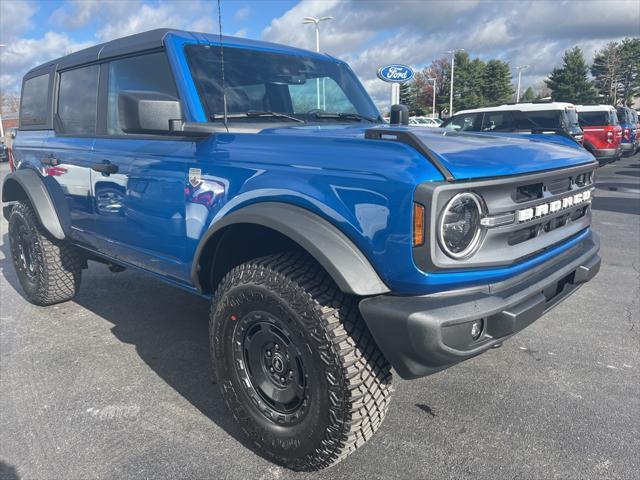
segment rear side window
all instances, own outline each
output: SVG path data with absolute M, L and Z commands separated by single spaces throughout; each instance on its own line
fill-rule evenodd
M 96 126 L 99 66 L 94 65 L 64 72 L 60 74 L 59 92 L 57 114 L 57 126 L 63 133 L 72 134 L 94 134 Z
M 22 93 L 20 117 L 20 127 L 41 126 L 45 128 L 47 123 L 49 107 L 48 106 L 48 95 L 50 74 L 43 75 L 31 78 L 25 81 L 23 86 Z
M 622 108 L 618 108 L 617 110 L 617 114 L 620 122 L 623 123 L 631 123 L 628 115 L 626 109 Z
M 602 126 L 609 125 L 609 112 L 605 111 L 593 111 L 589 112 L 581 112 L 578 115 L 580 127 L 598 126 Z
M 511 131 L 515 129 L 515 125 L 512 112 L 508 111 L 496 111 L 494 112 L 485 112 L 484 117 L 482 131 Z
M 149 54 L 126 58 L 110 62 L 109 67 L 107 120 L 107 133 L 111 135 L 126 135 L 120 127 L 120 123 L 118 107 L 118 97 L 120 92 L 129 90 L 157 92 L 177 98 L 178 94 L 168 60 L 164 52 Z
M 536 111 L 520 112 L 520 115 L 517 121 L 517 128 L 525 130 L 535 128 L 551 128 L 555 129 L 562 128 L 562 112 L 558 110 L 549 110 L 547 111 Z

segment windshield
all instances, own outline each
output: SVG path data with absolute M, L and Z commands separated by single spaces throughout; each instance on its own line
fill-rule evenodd
M 233 121 L 248 119 L 252 121 L 282 121 L 288 117 L 290 121 L 300 120 L 310 122 L 378 121 L 380 116 L 377 109 L 353 73 L 346 65 L 333 61 L 285 54 L 231 47 L 224 47 L 224 81 L 228 117 Z M 220 60 L 220 47 L 207 45 L 188 45 L 186 52 L 192 73 L 210 121 L 222 120 L 224 113 L 224 104 L 222 90 L 222 66 Z

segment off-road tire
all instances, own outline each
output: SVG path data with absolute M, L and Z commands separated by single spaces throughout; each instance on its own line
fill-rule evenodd
M 84 262 L 82 256 L 75 247 L 65 241 L 61 241 L 54 238 L 44 229 L 31 206 L 25 202 L 19 202 L 14 205 L 9 218 L 9 240 L 14 268 L 28 300 L 36 305 L 45 306 L 67 301 L 73 298 L 78 291 L 81 279 L 81 270 Z M 21 235 L 26 235 L 32 243 L 30 249 L 31 255 L 29 264 L 30 269 L 21 258 L 20 243 L 19 239 Z
M 376 345 L 359 312 L 357 298 L 342 293 L 328 275 L 314 260 L 304 253 L 293 252 L 273 255 L 250 261 L 231 270 L 221 281 L 213 300 L 210 318 L 210 341 L 215 372 L 223 396 L 234 417 L 251 441 L 257 452 L 269 460 L 294 470 L 312 471 L 332 466 L 364 444 L 380 426 L 388 409 L 392 391 L 390 366 Z M 291 341 L 303 352 L 304 376 L 309 387 L 300 422 L 292 425 L 284 424 L 281 416 L 258 398 L 247 384 L 247 365 L 234 358 L 234 335 L 242 334 L 243 320 L 257 311 L 282 319 L 284 328 L 291 332 Z

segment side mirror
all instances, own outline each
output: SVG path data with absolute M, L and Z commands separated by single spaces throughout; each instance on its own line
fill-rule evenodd
M 182 119 L 182 112 L 179 100 L 168 95 L 157 92 L 147 91 L 121 91 L 118 97 L 118 104 L 120 127 L 125 133 L 138 134 L 172 134 L 171 121 Z
M 391 106 L 390 113 L 390 124 L 395 125 L 409 125 L 409 120 L 408 107 L 404 105 L 399 104 L 395 104 Z

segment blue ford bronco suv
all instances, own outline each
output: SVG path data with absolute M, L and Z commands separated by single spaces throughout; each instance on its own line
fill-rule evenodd
M 14 143 L 14 162 L 1 190 L 13 262 L 27 299 L 40 306 L 71 300 L 80 288 L 81 273 L 89 260 L 106 264 L 113 272 L 132 267 L 211 300 L 210 337 L 212 359 L 221 394 L 260 455 L 295 470 L 315 470 L 335 464 L 366 442 L 381 425 L 391 399 L 391 367 L 401 378 L 412 379 L 432 374 L 491 349 L 533 322 L 597 273 L 600 265 L 598 237 L 591 231 L 591 197 L 597 164 L 593 156 L 566 137 L 457 132 L 406 127 L 406 112 L 398 105 L 388 125 L 348 65 L 331 56 L 258 41 L 171 30 L 155 30 L 94 46 L 34 68 L 23 79 L 19 130 Z

